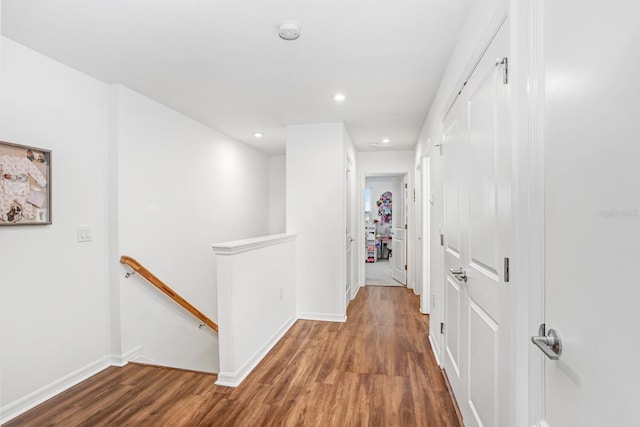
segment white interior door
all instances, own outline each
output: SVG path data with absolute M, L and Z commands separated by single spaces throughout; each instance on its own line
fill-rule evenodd
M 407 221 L 405 203 L 405 192 L 406 176 L 393 177 L 392 182 L 392 255 L 391 259 L 392 263 L 392 278 L 402 284 L 406 284 L 406 227 Z
M 443 164 L 444 174 L 443 179 L 445 252 L 444 256 L 445 272 L 443 293 L 444 301 L 444 316 L 443 359 L 442 364 L 459 404 L 463 399 L 467 374 L 463 358 L 465 352 L 462 346 L 466 344 L 462 330 L 465 324 L 467 300 L 467 294 L 462 281 L 457 280 L 455 276 L 449 272 L 463 268 L 463 236 L 461 187 L 463 183 L 462 175 L 463 171 L 461 165 L 464 152 L 461 148 L 463 134 L 461 130 L 466 128 L 466 116 L 464 112 L 464 103 L 458 100 L 448 114 L 444 121 L 443 146 Z
M 506 71 L 500 60 L 509 54 L 509 26 L 504 23 L 477 66 L 445 122 L 445 164 L 446 228 L 445 331 L 445 368 L 464 418 L 465 426 L 513 426 L 511 394 L 510 327 L 511 309 L 510 290 L 504 273 L 505 259 L 510 256 L 511 213 L 511 152 L 508 103 L 509 85 L 504 81 Z
M 638 407 L 640 312 L 640 283 L 636 271 L 640 258 L 640 146 L 638 138 L 640 55 L 632 54 L 640 44 L 640 34 L 637 19 L 640 14 L 640 5 L 636 2 L 616 0 L 602 4 L 572 0 L 545 2 L 544 19 L 545 102 L 544 107 L 545 243 L 545 328 L 559 331 L 563 349 L 556 362 L 535 351 L 539 358 L 533 360 L 534 365 L 545 360 L 546 422 L 551 427 L 578 426 L 640 426 Z

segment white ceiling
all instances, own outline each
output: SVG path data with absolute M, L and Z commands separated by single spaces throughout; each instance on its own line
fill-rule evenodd
M 358 150 L 364 151 L 376 149 L 371 145 L 389 137 L 393 150 L 413 149 L 459 32 L 470 0 L 46 0 L 2 0 L 2 34 L 28 47 L 107 83 L 120 83 L 239 140 L 268 153 L 285 153 L 286 125 L 323 122 L 345 122 Z M 301 37 L 295 41 L 282 41 L 277 34 L 277 25 L 286 20 L 296 20 L 301 26 Z M 331 98 L 335 92 L 344 92 L 348 99 L 338 106 Z M 265 135 L 259 140 L 252 135 L 257 130 Z

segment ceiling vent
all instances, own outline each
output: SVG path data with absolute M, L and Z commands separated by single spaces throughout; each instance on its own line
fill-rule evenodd
M 289 41 L 298 39 L 300 36 L 300 26 L 295 22 L 289 21 L 281 24 L 278 28 L 278 33 L 280 38 L 284 40 L 288 40 Z

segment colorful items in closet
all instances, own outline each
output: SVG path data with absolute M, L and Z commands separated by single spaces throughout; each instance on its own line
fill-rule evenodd
M 392 193 L 388 191 L 382 194 L 380 198 L 376 203 L 378 207 L 378 215 L 381 217 L 380 221 L 382 224 L 387 223 L 391 223 L 392 217 Z

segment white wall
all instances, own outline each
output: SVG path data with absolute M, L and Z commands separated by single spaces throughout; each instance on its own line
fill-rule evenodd
M 0 96 L 0 140 L 52 149 L 53 225 L 41 226 L 0 227 L 0 321 L 0 423 L 7 420 L 112 364 L 118 364 L 133 354 L 141 354 L 144 361 L 209 371 L 217 370 L 216 336 L 210 330 L 197 328 L 199 322 L 136 277 L 124 280 L 125 268 L 117 262 L 122 253 L 135 257 L 214 320 L 217 316 L 215 265 L 210 243 L 268 234 L 269 157 L 123 87 L 106 85 L 2 37 Z M 77 226 L 92 226 L 93 242 L 77 243 Z
M 277 234 L 285 232 L 286 228 L 286 155 L 274 155 L 269 157 L 269 234 Z
M 265 356 L 293 324 L 296 320 L 295 236 L 281 234 L 224 243 L 213 244 L 217 264 L 220 353 L 220 368 L 217 384 L 225 386 L 238 386 L 242 381 Z
M 269 178 L 269 157 L 249 147 L 124 87 L 117 87 L 114 94 L 117 98 L 117 114 L 119 189 L 119 254 L 132 256 L 211 319 L 217 320 L 216 269 L 210 246 L 213 242 L 233 240 L 268 234 Z M 142 346 L 142 361 L 170 366 L 214 372 L 218 369 L 217 336 L 207 328 L 198 329 L 198 320 L 135 275 L 127 280 L 121 276 L 122 336 L 122 351 L 126 353 Z
M 0 84 L 0 140 L 52 149 L 52 225 L 8 227 L 0 227 L 0 345 L 2 349 L 0 368 L 0 406 L 3 420 L 24 410 L 36 402 L 65 386 L 108 365 L 107 248 L 107 203 L 106 154 L 108 130 L 108 86 L 23 47 L 6 38 L 2 38 L 2 72 Z M 77 228 L 80 224 L 92 226 L 93 242 L 77 243 Z
M 288 127 L 286 172 L 287 182 L 286 206 L 287 234 L 297 234 L 296 251 L 297 269 L 297 305 L 299 317 L 311 319 L 345 321 L 344 285 L 345 275 L 344 247 L 345 225 L 344 197 L 345 130 L 342 123 L 324 123 L 322 124 L 296 125 Z M 316 214 L 320 211 L 325 212 L 321 220 Z

